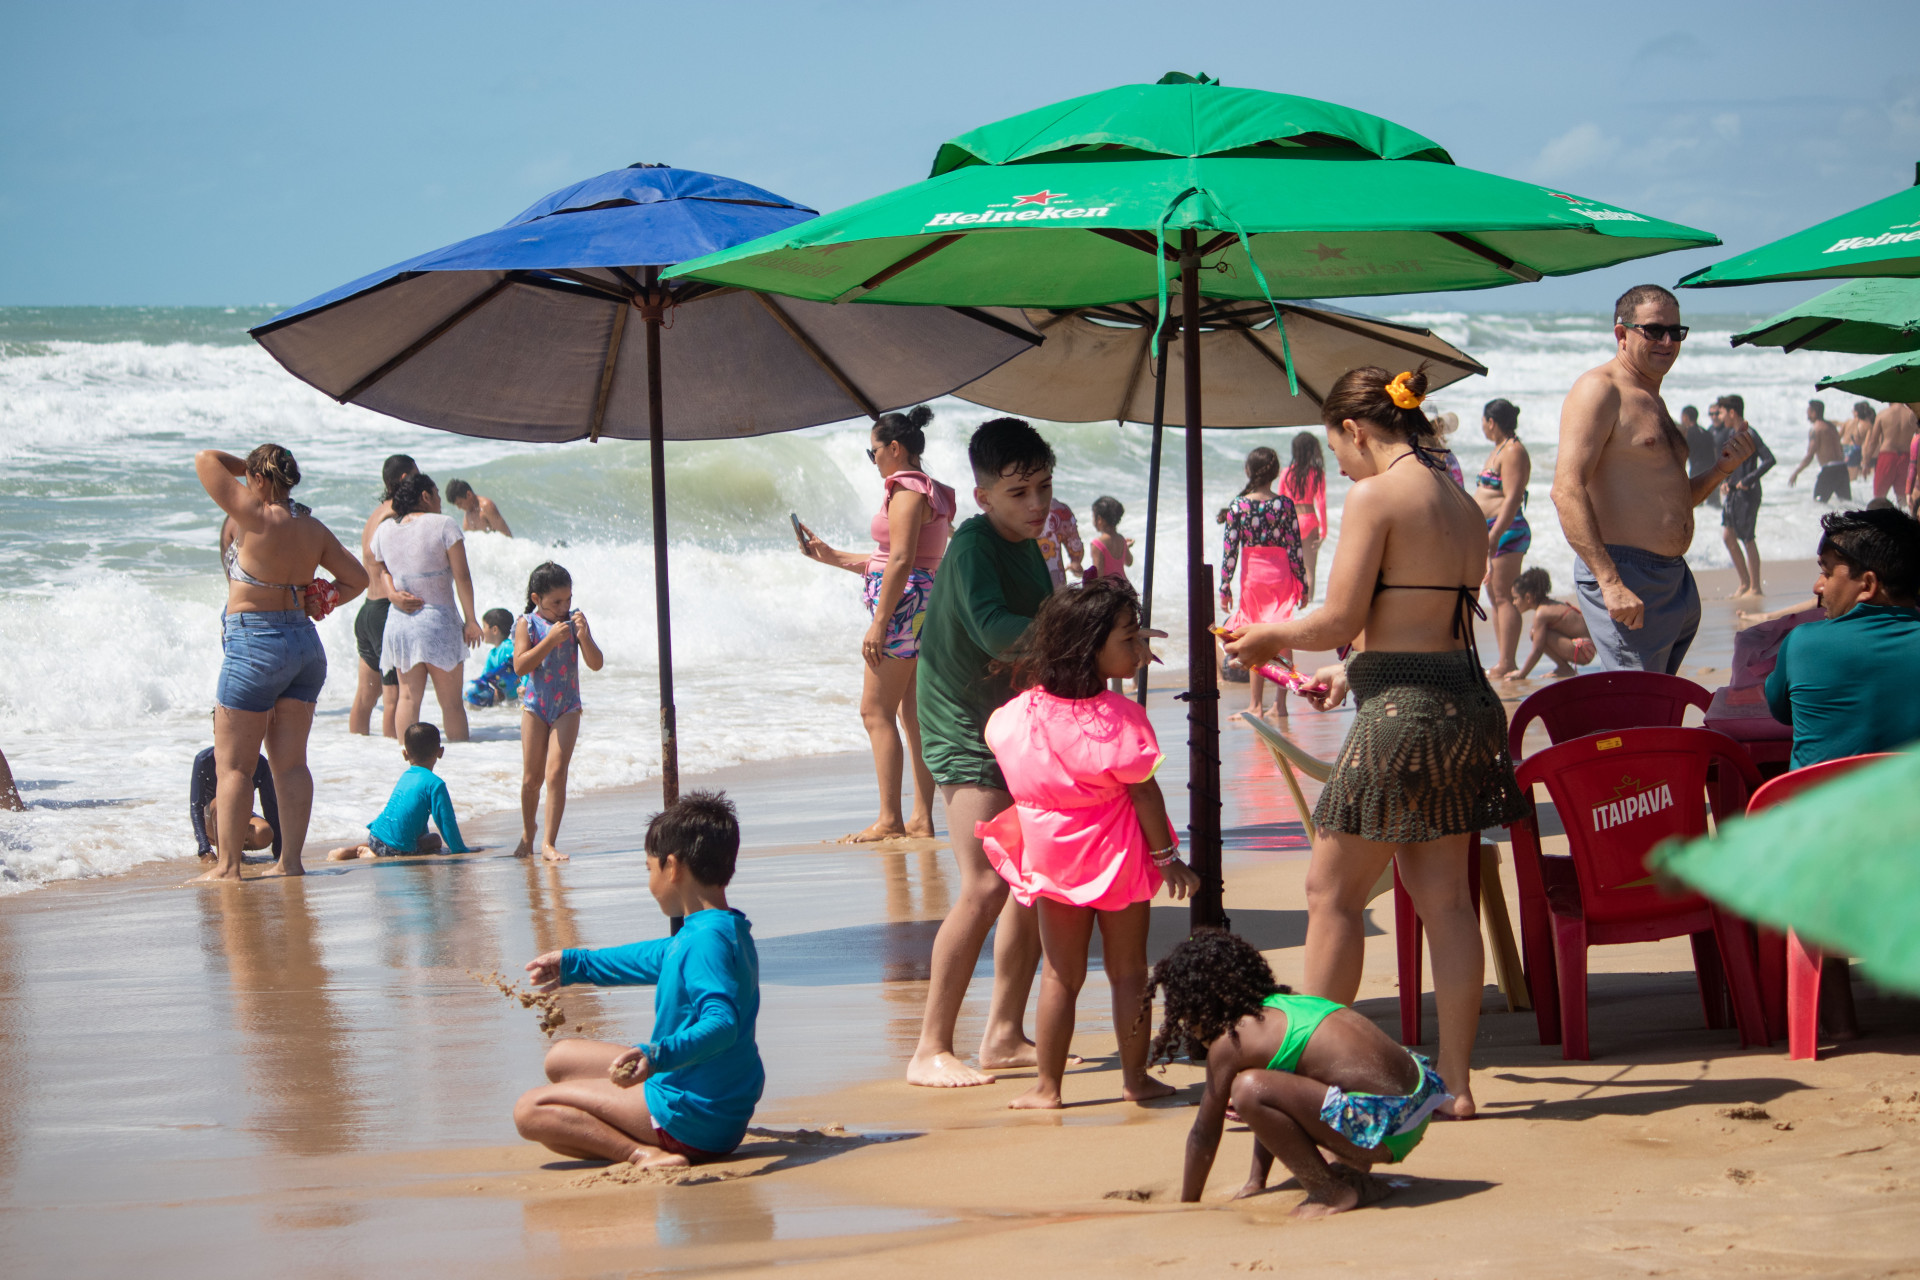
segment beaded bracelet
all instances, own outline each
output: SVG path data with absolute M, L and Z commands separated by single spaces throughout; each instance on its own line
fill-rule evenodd
M 1176 841 L 1161 849 L 1150 851 L 1149 856 L 1156 867 L 1165 867 L 1177 860 L 1178 842 Z

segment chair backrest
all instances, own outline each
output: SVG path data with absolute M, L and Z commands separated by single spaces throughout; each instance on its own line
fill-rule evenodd
M 1877 761 L 1893 758 L 1894 753 L 1869 753 L 1822 762 L 1783 774 L 1769 780 L 1753 793 L 1747 805 L 1747 813 L 1752 814 L 1785 802 L 1812 788 L 1833 780 L 1855 769 Z
M 1522 758 L 1525 731 L 1536 718 L 1544 724 L 1551 742 L 1557 745 L 1579 737 L 1630 727 L 1680 726 L 1689 705 L 1706 711 L 1713 695 L 1697 683 L 1680 677 L 1655 672 L 1623 671 L 1585 674 L 1567 678 L 1529 695 L 1515 711 L 1509 725 L 1510 753 L 1516 761 Z
M 1644 864 L 1647 853 L 1664 839 L 1697 837 L 1708 832 L 1707 772 L 1710 764 L 1721 762 L 1715 790 L 1725 807 L 1723 818 L 1743 810 L 1747 796 L 1759 783 L 1758 772 L 1744 748 L 1723 734 L 1699 728 L 1641 727 L 1577 738 L 1536 753 L 1516 769 L 1523 793 L 1536 783 L 1544 784 L 1563 821 L 1580 889 L 1583 914 L 1595 922 L 1659 916 L 1694 909 L 1702 900 L 1696 895 L 1671 896 L 1654 884 Z

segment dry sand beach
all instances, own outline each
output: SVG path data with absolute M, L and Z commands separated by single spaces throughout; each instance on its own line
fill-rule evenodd
M 468 830 L 488 851 L 472 857 L 331 868 L 298 882 L 183 889 L 191 863 L 173 861 L 0 900 L 0 1185 L 0 1271 L 13 1276 L 600 1275 L 737 1272 L 781 1265 L 788 1274 L 973 1273 L 1524 1275 L 1919 1274 L 1920 1004 L 1881 996 L 1856 978 L 1865 1038 L 1804 1063 L 1702 1027 L 1684 940 L 1595 951 L 1592 1063 L 1566 1063 L 1489 984 L 1475 1061 L 1480 1120 L 1434 1126 L 1381 1208 L 1305 1225 L 1286 1217 L 1300 1194 L 1287 1185 L 1233 1204 L 1252 1140 L 1231 1127 L 1202 1206 L 1173 1203 L 1196 1087 L 1145 1108 L 1121 1103 L 1103 991 L 1089 987 L 1064 1113 L 1008 1113 L 1023 1072 L 977 1090 L 910 1089 L 899 1076 L 917 1031 L 931 935 L 958 880 L 943 842 L 868 850 L 825 843 L 871 813 L 871 774 L 863 754 L 735 768 L 703 779 L 737 798 L 746 839 L 732 900 L 756 922 L 764 992 L 759 1038 L 770 1082 L 753 1134 L 734 1160 L 689 1171 L 646 1173 L 555 1159 L 513 1135 L 512 1099 L 541 1077 L 538 1016 L 484 981 L 553 946 L 606 946 L 665 932 L 640 872 L 639 826 L 657 800 L 651 789 L 575 797 L 567 818 L 574 860 L 563 868 L 508 859 L 513 820 L 493 814 Z M 1249 732 L 1226 733 L 1227 906 L 1236 927 L 1266 951 L 1282 981 L 1299 979 L 1305 919 L 1298 817 Z M 650 991 L 565 991 L 565 1028 L 631 1041 L 650 1023 Z M 1376 900 L 1361 1010 L 1391 1029 L 1396 1023 L 1391 899 Z M 1707 574 L 1698 679 L 1723 684 L 1732 634 L 1726 574 Z M 1185 772 L 1180 703 L 1153 699 L 1177 822 Z M 1299 713 L 1289 729 L 1310 751 L 1332 754 L 1348 716 Z M 1155 954 L 1185 932 L 1185 908 L 1155 908 Z M 1800 597 L 1809 572 L 1772 566 L 1778 606 Z M 976 983 L 960 1041 L 980 1027 L 986 984 Z M 1193 1086 L 1199 1070 L 1181 1063 L 1166 1078 Z

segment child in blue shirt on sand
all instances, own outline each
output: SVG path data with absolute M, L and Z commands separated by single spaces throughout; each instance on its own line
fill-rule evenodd
M 433 771 L 434 764 L 445 754 L 437 726 L 419 721 L 404 732 L 403 753 L 410 765 L 397 782 L 384 811 L 369 825 L 367 842 L 335 849 L 327 855 L 328 860 L 350 860 L 367 857 L 446 853 L 461 854 L 477 851 L 463 844 L 447 785 Z M 441 833 L 438 837 L 426 830 L 430 817 Z
M 653 1038 L 633 1046 L 576 1039 L 556 1042 L 544 1061 L 549 1084 L 526 1092 L 516 1104 L 514 1118 L 519 1134 L 569 1158 L 630 1162 L 641 1168 L 680 1167 L 722 1159 L 740 1144 L 764 1086 L 764 1071 L 754 1038 L 759 1004 L 757 953 L 747 918 L 727 905 L 726 890 L 735 868 L 740 836 L 733 805 L 722 793 L 698 791 L 685 795 L 650 821 L 645 840 L 649 890 L 665 915 L 685 917 L 680 932 L 670 937 L 596 950 L 571 949 L 546 953 L 525 966 L 533 984 L 545 991 L 564 985 L 656 985 Z

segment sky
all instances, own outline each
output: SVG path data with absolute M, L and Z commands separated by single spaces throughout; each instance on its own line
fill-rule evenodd
M 1629 284 L 1678 276 L 1912 184 L 1920 157 L 1920 5 L 1908 0 L 1808 3 L 1514 4 L 1189 0 L 1182 4 L 969 0 L 611 3 L 582 0 L 264 4 L 0 0 L 0 305 L 290 305 L 392 262 L 499 225 L 550 189 L 639 160 L 736 176 L 825 211 L 925 177 L 938 143 L 970 128 L 1066 97 L 1181 70 L 1247 86 L 1323 98 L 1384 116 L 1442 142 L 1457 162 L 1714 231 L 1728 246 L 1503 290 L 1368 303 L 1370 308 L 1602 309 Z M 1686 296 L 1700 310 L 1772 311 L 1820 290 L 1775 286 Z

